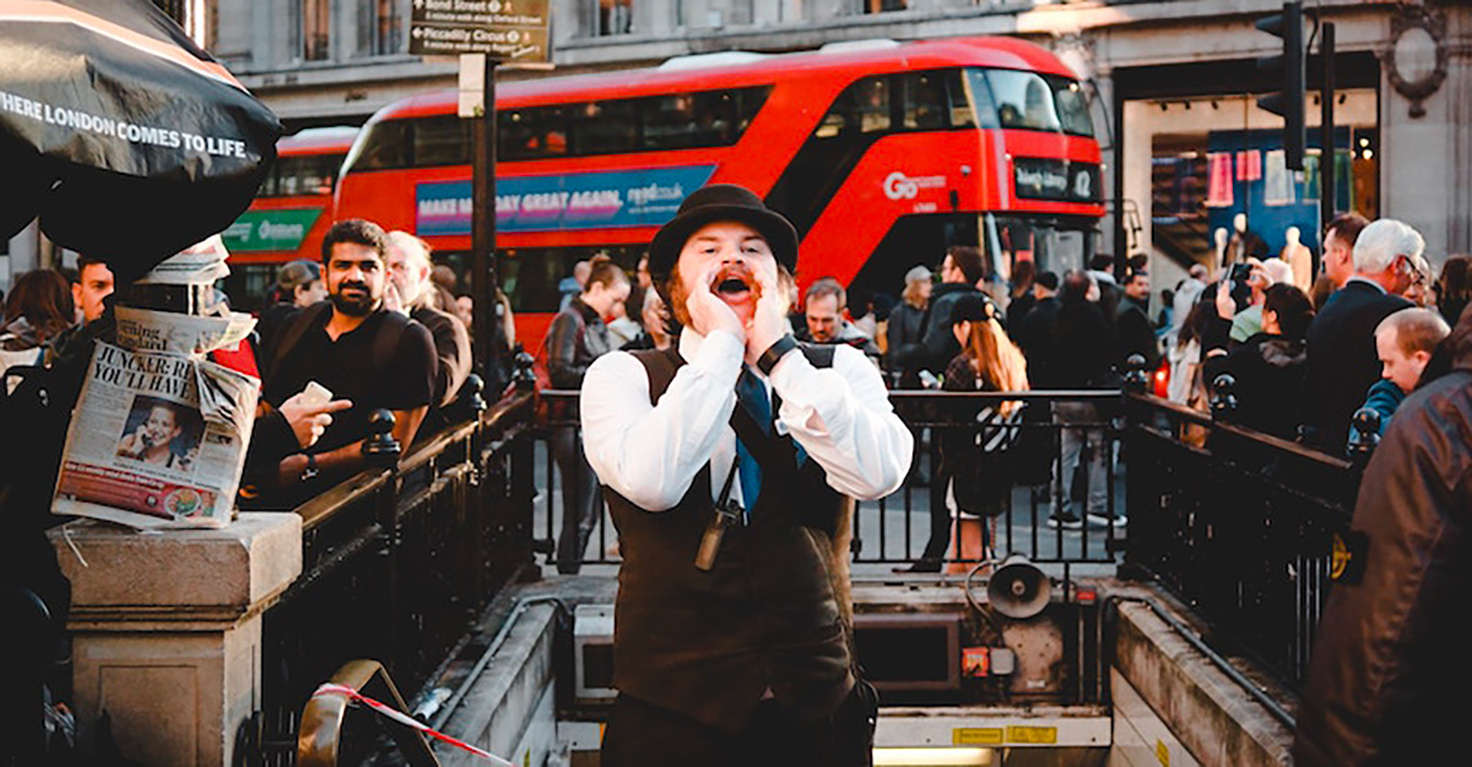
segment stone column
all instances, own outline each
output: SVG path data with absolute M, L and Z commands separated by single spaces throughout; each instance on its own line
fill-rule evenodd
M 84 520 L 51 530 L 51 538 L 74 593 L 70 617 L 75 711 L 85 747 L 104 711 L 110 716 L 114 738 L 125 758 L 156 767 L 220 767 L 231 764 L 236 729 L 261 703 L 261 614 L 302 571 L 302 522 L 295 513 L 244 513 L 225 529 L 145 533 Z

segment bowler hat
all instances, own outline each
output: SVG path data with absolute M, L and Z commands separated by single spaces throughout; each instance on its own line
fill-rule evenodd
M 734 184 L 712 184 L 696 190 L 685 199 L 675 216 L 658 231 L 651 244 L 648 267 L 652 279 L 657 283 L 663 283 L 672 272 L 685 243 L 692 234 L 706 224 L 729 221 L 739 222 L 750 226 L 763 236 L 778 263 L 795 272 L 799 237 L 794 227 L 785 217 L 769 208 L 750 190 Z

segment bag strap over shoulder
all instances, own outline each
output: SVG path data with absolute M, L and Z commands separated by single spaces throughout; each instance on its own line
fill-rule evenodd
M 310 328 L 327 312 L 331 312 L 331 304 L 327 301 L 322 301 L 302 311 L 286 328 L 279 339 L 263 372 L 267 381 L 274 376 L 282 362 L 298 344 Z

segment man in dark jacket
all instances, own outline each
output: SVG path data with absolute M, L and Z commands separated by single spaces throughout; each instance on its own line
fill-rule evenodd
M 1454 370 L 1426 383 L 1403 402 L 1364 474 L 1351 524 L 1353 545 L 1348 573 L 1334 585 L 1319 624 L 1298 714 L 1293 759 L 1299 767 L 1441 764 L 1463 749 L 1461 737 L 1466 726 L 1466 706 L 1458 703 L 1472 687 L 1472 664 L 1464 646 L 1472 629 L 1472 611 L 1466 610 L 1464 588 L 1472 579 L 1472 558 L 1467 531 L 1472 500 L 1472 439 L 1472 318 L 1464 316 L 1446 342 Z
M 1070 271 L 1064 278 L 1059 309 L 1053 332 L 1053 358 L 1035 387 L 1041 389 L 1085 389 L 1111 385 L 1110 369 L 1111 353 L 1109 325 L 1096 303 L 1089 298 L 1095 287 L 1092 276 L 1084 272 Z M 1108 492 L 1105 468 L 1105 451 L 1109 448 L 1098 425 L 1101 418 L 1098 408 L 1091 402 L 1056 402 L 1053 409 L 1057 420 L 1063 426 L 1061 438 L 1062 456 L 1060 469 L 1066 481 L 1066 492 L 1049 520 L 1051 526 L 1080 530 L 1084 521 L 1078 512 L 1069 508 L 1072 497 L 1086 497 L 1085 513 L 1096 523 L 1107 524 Z M 1077 467 L 1087 453 L 1087 490 L 1074 488 Z M 1120 515 L 1114 519 L 1114 526 L 1124 525 L 1125 519 Z
M 1123 296 L 1119 304 L 1114 324 L 1115 339 L 1117 347 L 1116 362 L 1120 370 L 1125 369 L 1124 365 L 1131 355 L 1139 354 L 1144 357 L 1148 370 L 1154 370 L 1160 360 L 1160 352 L 1153 326 L 1148 315 L 1150 288 L 1150 274 L 1142 269 L 1130 273 L 1123 290 Z
M 982 295 L 975 286 L 984 276 L 983 260 L 979 249 L 969 246 L 951 246 L 947 251 L 939 271 L 942 282 L 934 289 L 922 342 L 924 347 L 924 369 L 934 372 L 945 370 L 950 361 L 960 350 L 949 323 L 955 303 L 964 295 Z
M 587 370 L 594 360 L 616 348 L 603 319 L 611 315 L 614 304 L 626 301 L 631 289 L 630 282 L 621 268 L 609 261 L 602 261 L 593 266 L 582 291 L 553 320 L 545 340 L 548 374 L 553 387 L 559 389 L 580 389 Z M 598 480 L 585 456 L 582 441 L 575 426 L 554 428 L 551 441 L 554 457 L 559 465 L 563 490 L 563 519 L 556 554 L 559 574 L 579 573 L 585 548 L 602 506 L 598 490 Z
M 1309 425 L 1315 429 L 1310 443 L 1335 454 L 1341 454 L 1346 443 L 1351 416 L 1364 400 L 1367 390 L 1379 379 L 1382 367 L 1375 348 L 1374 330 L 1389 314 L 1413 306 L 1400 296 L 1420 277 L 1424 240 L 1413 228 L 1399 221 L 1381 218 L 1365 227 L 1358 236 L 1353 251 L 1355 274 L 1330 298 L 1308 330 L 1308 366 L 1305 383 L 1309 394 Z

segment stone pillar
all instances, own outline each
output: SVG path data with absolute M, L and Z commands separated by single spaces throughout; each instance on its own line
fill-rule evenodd
M 221 767 L 232 763 L 234 738 L 240 723 L 261 706 L 261 614 L 302 571 L 302 522 L 295 513 L 244 513 L 225 529 L 144 533 L 92 521 L 76 522 L 50 532 L 62 569 L 73 585 L 71 619 L 74 707 L 85 746 L 104 711 L 110 716 L 114 738 L 125 758 L 156 767 Z

